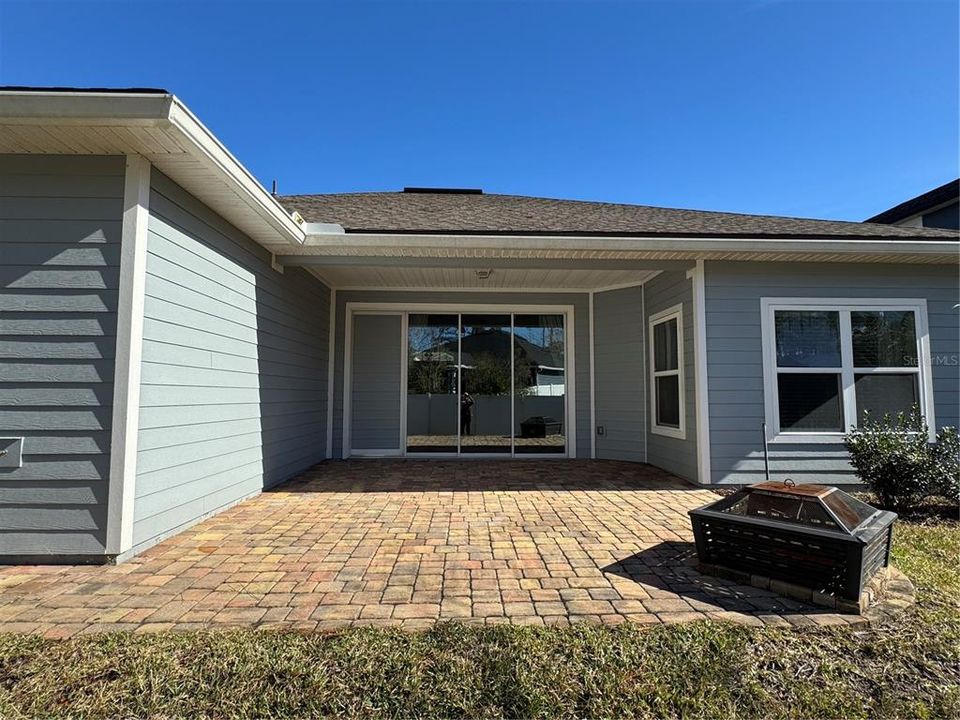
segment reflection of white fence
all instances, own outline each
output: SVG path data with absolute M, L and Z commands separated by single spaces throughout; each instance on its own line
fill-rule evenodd
M 459 415 L 459 401 L 456 395 L 442 395 L 412 394 L 407 396 L 407 435 L 456 435 Z M 472 409 L 471 433 L 475 435 L 509 435 L 511 396 L 474 396 L 475 403 Z M 521 423 L 529 417 L 538 416 L 550 417 L 564 423 L 564 398 L 561 392 L 555 395 L 528 395 L 516 397 L 514 434 L 519 435 Z
M 537 369 L 535 380 L 537 385 L 522 389 L 524 395 L 543 396 L 563 396 L 565 393 L 565 380 L 563 368 L 541 367 Z

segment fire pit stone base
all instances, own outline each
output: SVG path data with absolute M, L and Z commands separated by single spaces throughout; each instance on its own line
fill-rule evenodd
M 894 614 L 914 604 L 916 589 L 908 577 L 892 565 L 880 569 L 867 584 L 857 603 L 798 585 L 717 565 L 699 563 L 698 568 L 701 573 L 730 580 L 737 583 L 768 590 L 777 594 L 841 613 L 868 615 L 872 621 Z

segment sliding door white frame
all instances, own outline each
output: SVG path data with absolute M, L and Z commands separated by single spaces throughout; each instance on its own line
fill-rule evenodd
M 400 411 L 401 447 L 396 450 L 388 449 L 375 451 L 376 456 L 406 456 L 407 408 L 407 394 L 406 389 L 408 366 L 407 350 L 408 318 L 411 313 L 463 314 L 484 313 L 511 314 L 511 330 L 514 326 L 513 314 L 560 314 L 564 316 L 564 350 L 565 402 L 564 419 L 566 448 L 563 454 L 515 454 L 512 442 L 509 453 L 461 454 L 458 428 L 458 454 L 412 453 L 411 457 L 423 458 L 438 457 L 493 458 L 517 456 L 525 458 L 537 458 L 576 457 L 576 395 L 574 305 L 458 304 L 426 303 L 382 303 L 348 302 L 345 306 L 343 385 L 343 457 L 371 456 L 374 452 L 351 449 L 352 355 L 352 334 L 354 314 L 401 315 L 401 362 Z M 514 403 L 511 399 L 511 433 L 513 433 L 515 418 Z M 513 398 L 513 352 L 511 348 L 511 398 Z M 458 394 L 459 398 L 462 369 L 458 368 Z M 458 317 L 458 357 L 460 342 L 460 321 Z

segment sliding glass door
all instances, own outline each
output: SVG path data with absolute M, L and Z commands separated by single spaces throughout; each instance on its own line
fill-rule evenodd
M 565 431 L 566 382 L 565 365 L 565 333 L 562 315 L 518 315 L 514 315 L 514 441 L 516 454 L 561 454 L 566 452 Z
M 461 364 L 462 368 L 460 442 L 461 454 L 499 453 L 511 454 L 511 316 L 507 314 L 476 315 L 464 313 L 461 317 Z
M 459 321 L 458 315 L 424 314 L 410 314 L 408 318 L 407 409 L 407 453 L 457 453 L 458 449 Z
M 566 454 L 566 334 L 563 314 L 453 313 L 449 314 L 409 314 L 408 321 L 406 424 L 406 452 L 458 455 Z

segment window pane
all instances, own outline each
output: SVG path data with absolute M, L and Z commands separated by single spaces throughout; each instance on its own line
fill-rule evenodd
M 777 363 L 778 367 L 841 367 L 841 360 L 839 321 L 839 313 L 835 311 L 794 311 L 776 310 L 775 315 L 775 324 Z
M 843 430 L 840 379 L 840 374 L 818 374 L 780 373 L 778 377 L 779 418 L 781 431 L 839 431 Z
M 467 315 L 462 316 L 461 339 L 461 360 L 460 433 L 461 453 L 510 453 L 512 445 L 511 428 L 511 352 L 510 315 Z
M 677 322 L 676 318 L 654 325 L 654 370 L 659 371 L 674 370 L 678 369 L 677 336 Z
M 853 311 L 851 315 L 854 367 L 917 367 L 915 319 L 913 311 Z
M 908 412 L 914 404 L 918 403 L 918 377 L 915 373 L 905 374 L 859 374 L 855 375 L 855 385 L 858 419 L 862 419 L 864 411 L 868 411 L 873 419 L 880 419 L 885 414 L 896 415 L 899 411 Z
M 424 314 L 410 314 L 408 320 L 407 452 L 412 453 L 457 453 L 457 423 L 459 404 L 457 392 L 458 380 L 458 315 Z
M 679 388 L 679 375 L 655 377 L 656 391 L 656 408 L 657 414 L 656 421 L 657 425 L 679 428 L 680 407 Z
M 565 414 L 564 315 L 516 315 L 514 317 L 513 351 L 514 355 L 514 445 L 516 454 L 562 454 L 566 451 L 564 422 Z

